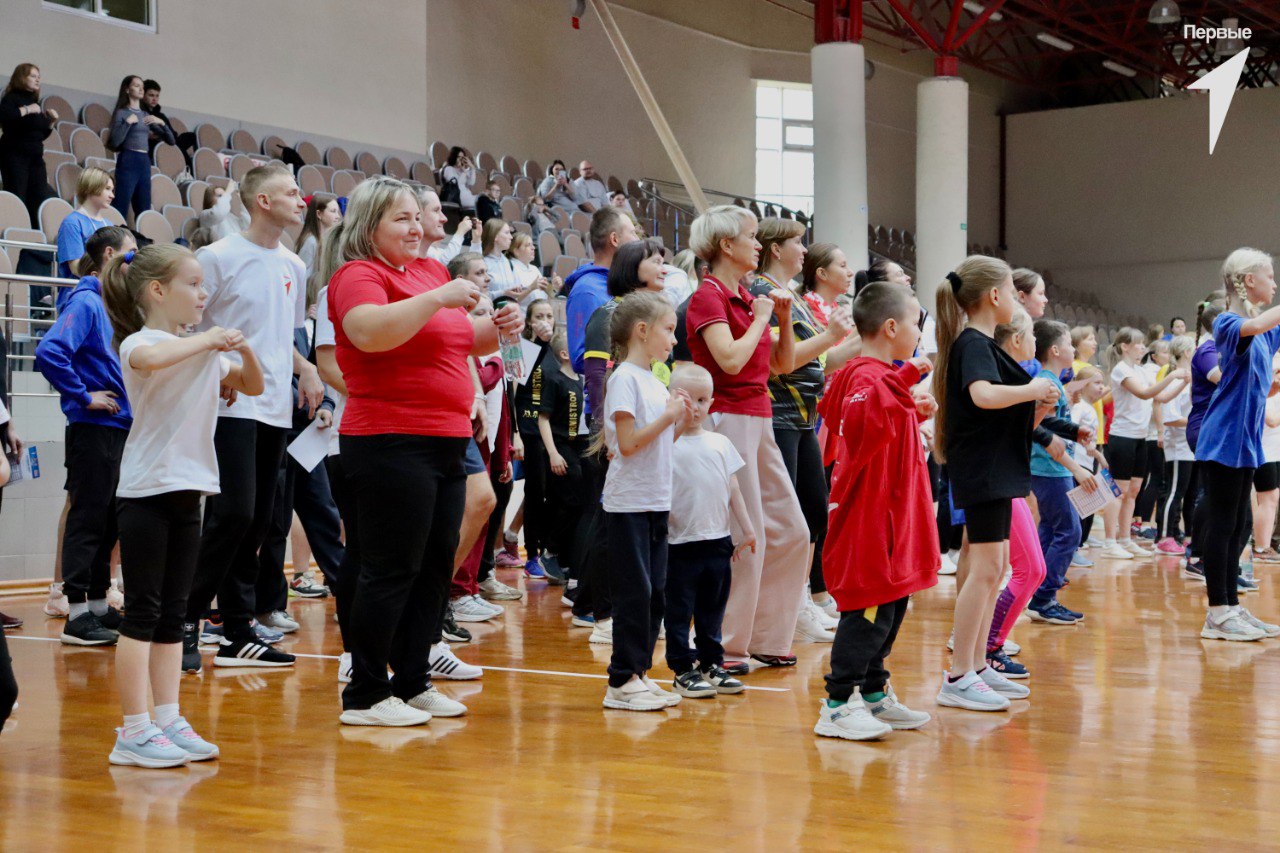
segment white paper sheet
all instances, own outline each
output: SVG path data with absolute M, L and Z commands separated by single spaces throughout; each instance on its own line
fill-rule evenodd
M 521 376 L 517 378 L 517 383 L 521 385 L 526 384 L 533 370 L 537 360 L 538 355 L 541 349 L 538 345 L 526 339 L 521 338 L 521 346 L 523 358 L 523 370 Z
M 304 470 L 311 472 L 325 457 L 329 447 L 332 427 L 322 427 L 318 419 L 312 422 L 288 447 L 288 452 Z
M 1085 492 L 1082 486 L 1078 486 L 1067 493 L 1068 498 L 1082 519 L 1088 517 L 1120 497 L 1120 491 L 1111 476 L 1109 470 L 1104 469 L 1094 475 L 1094 480 L 1099 487 L 1092 493 Z

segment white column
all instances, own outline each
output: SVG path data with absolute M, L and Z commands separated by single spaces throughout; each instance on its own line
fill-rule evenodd
M 865 53 L 861 44 L 841 42 L 816 45 L 811 52 L 814 117 L 815 241 L 834 242 L 843 249 L 852 268 L 865 268 L 868 255 L 868 218 L 865 83 Z
M 916 289 L 922 305 L 932 312 L 937 285 L 967 255 L 968 147 L 968 100 L 967 83 L 959 77 L 935 77 L 919 84 L 917 99 L 916 232 Z

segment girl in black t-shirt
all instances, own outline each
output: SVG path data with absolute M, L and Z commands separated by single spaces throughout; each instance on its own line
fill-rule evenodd
M 541 403 L 544 362 L 555 327 L 555 314 L 550 301 L 538 299 L 528 305 L 524 336 L 541 348 L 528 380 L 523 384 L 517 384 L 514 397 L 517 428 L 520 440 L 515 458 L 521 459 L 525 483 L 524 499 L 518 515 L 522 515 L 527 559 L 525 563 L 526 573 L 533 577 L 545 577 L 540 560 L 549 533 L 545 491 L 548 472 L 546 455 L 538 430 L 537 421 Z M 508 531 L 504 533 L 504 551 L 509 555 L 500 562 L 505 568 L 519 563 L 518 552 L 512 556 L 515 533 Z M 554 358 L 544 366 L 555 370 Z
M 1047 407 L 1056 401 L 1059 392 L 1047 379 L 1032 379 L 994 340 L 996 326 L 1010 321 L 1018 304 L 1010 268 L 1003 260 L 982 256 L 970 256 L 938 286 L 936 296 L 939 351 L 934 380 L 939 406 L 935 417 L 936 457 L 947 465 L 954 504 L 965 512 L 966 528 L 960 559 L 959 588 L 955 609 L 954 653 L 951 670 L 944 677 L 938 697 L 938 704 L 983 711 L 1005 710 L 1009 704 L 1006 694 L 1026 694 L 986 665 L 986 632 L 992 618 L 999 581 L 1008 562 L 1012 499 L 1030 493 L 1030 449 L 1033 424 L 1049 410 L 1037 411 L 1037 403 Z

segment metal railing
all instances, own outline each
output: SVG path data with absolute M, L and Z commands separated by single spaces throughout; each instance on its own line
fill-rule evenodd
M 678 243 L 682 223 L 691 223 L 697 214 L 684 184 L 659 179 L 643 178 L 637 182 L 643 196 L 652 202 L 650 214 L 644 222 L 651 232 L 656 234 L 664 223 L 660 216 L 660 205 L 665 205 L 674 211 L 675 234 L 678 252 L 682 247 Z M 779 216 L 796 220 L 806 227 L 805 242 L 812 238 L 812 218 L 806 214 L 792 210 L 782 205 L 745 195 L 704 187 L 701 189 L 711 204 L 734 204 L 752 209 L 759 217 Z
M 3 366 L 5 382 L 11 397 L 57 397 L 57 393 L 41 392 L 13 392 L 13 375 L 15 362 L 34 362 L 35 354 L 22 354 L 15 352 L 15 345 L 29 343 L 39 337 L 31 333 L 32 327 L 53 325 L 56 318 L 56 295 L 52 298 L 50 306 L 32 305 L 28 294 L 28 304 L 15 303 L 13 289 L 6 286 L 3 298 L 3 313 L 0 317 L 0 323 L 4 323 L 4 334 L 5 346 Z M 33 286 L 48 287 L 55 293 L 59 289 L 76 287 L 78 280 L 55 277 L 28 275 L 16 273 L 0 273 L 0 283 Z M 0 239 L 0 246 L 51 254 L 53 264 L 57 264 L 57 245 Z M 28 324 L 28 334 L 20 337 L 15 334 L 15 324 Z M 16 309 L 26 309 L 27 317 L 17 316 Z

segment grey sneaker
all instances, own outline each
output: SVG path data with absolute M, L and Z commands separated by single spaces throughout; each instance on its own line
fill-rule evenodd
M 931 720 L 931 715 L 924 712 L 913 711 L 898 701 L 891 686 L 885 685 L 885 697 L 876 702 L 871 702 L 862 696 L 862 701 L 867 709 L 874 718 L 896 730 L 907 730 L 919 728 Z
M 1265 637 L 1270 638 L 1274 638 L 1280 636 L 1280 625 L 1273 624 L 1264 622 L 1256 617 L 1244 607 L 1240 607 L 1237 613 L 1247 624 L 1263 632 Z
M 894 729 L 889 724 L 873 717 L 865 703 L 853 700 L 833 708 L 824 701 L 820 703 L 820 717 L 814 728 L 814 733 L 823 737 L 832 737 L 858 741 L 879 739 L 890 733 Z
M 1205 639 L 1217 639 L 1231 641 L 1256 641 L 1266 636 L 1264 631 L 1247 622 L 1240 613 L 1230 612 L 1219 622 L 1214 620 L 1211 614 L 1207 614 L 1200 636 Z
M 276 610 L 258 616 L 259 625 L 285 634 L 297 631 L 300 625 L 283 611 Z
M 163 729 L 163 734 L 173 743 L 188 753 L 190 761 L 199 761 L 212 759 L 218 757 L 220 752 L 218 747 L 200 737 L 183 717 L 179 717 L 172 723 Z
M 990 666 L 986 666 L 978 675 L 988 686 L 998 694 L 1010 699 L 1027 699 L 1032 691 L 1025 685 L 1010 680 Z
M 1010 703 L 1009 699 L 997 693 L 975 672 L 970 672 L 956 682 L 949 681 L 948 673 L 944 673 L 941 687 L 936 700 L 939 705 L 961 708 L 978 711 L 1002 711 L 1008 709 Z

